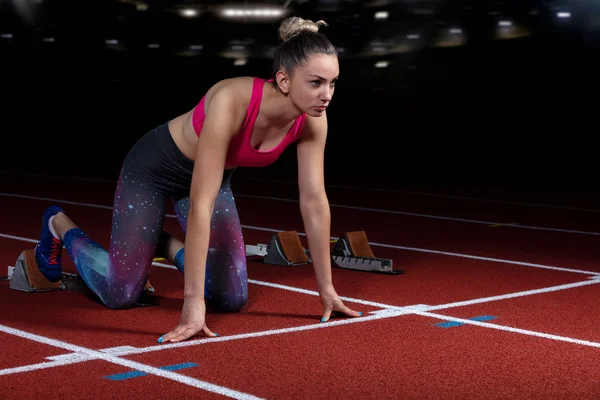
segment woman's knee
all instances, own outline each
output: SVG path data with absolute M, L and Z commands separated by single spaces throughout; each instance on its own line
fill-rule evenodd
M 115 287 L 113 293 L 109 293 L 103 301 L 106 306 L 111 309 L 116 310 L 128 309 L 134 306 L 138 301 L 143 289 L 138 288 L 137 285 L 123 285 L 119 287 Z

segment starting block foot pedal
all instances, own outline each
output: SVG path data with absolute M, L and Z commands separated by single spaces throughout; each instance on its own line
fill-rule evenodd
M 341 268 L 363 271 L 372 272 L 395 275 L 403 274 L 404 270 L 393 270 L 393 261 L 389 259 L 376 258 L 370 246 L 365 231 L 346 232 L 336 243 L 332 255 L 332 260 L 334 265 Z
M 334 255 L 349 256 L 368 258 L 375 258 L 375 256 L 371 249 L 365 231 L 356 231 L 354 232 L 346 232 L 336 243 L 333 253 Z
M 277 232 L 271 239 L 267 246 L 266 253 L 264 257 L 264 262 L 268 264 L 287 266 L 296 266 L 310 264 L 312 261 L 307 250 L 305 250 L 296 231 Z
M 62 281 L 52 282 L 48 281 L 41 272 L 35 260 L 34 249 L 29 249 L 22 252 L 16 261 L 10 277 L 9 287 L 12 289 L 25 292 L 43 292 L 61 290 L 67 289 Z
M 333 263 L 338 267 L 342 268 L 362 271 L 396 275 L 404 273 L 404 270 L 394 270 L 392 264 L 392 260 L 386 259 L 345 256 L 337 256 L 333 255 L 332 258 Z

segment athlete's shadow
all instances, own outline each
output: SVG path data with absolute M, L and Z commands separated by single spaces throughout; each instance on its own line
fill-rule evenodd
M 278 312 L 258 311 L 252 310 L 253 303 L 250 299 L 247 304 L 239 311 L 232 312 L 222 311 L 216 309 L 212 309 L 208 305 L 206 310 L 207 314 L 216 315 L 241 314 L 245 316 L 256 317 L 277 317 L 312 320 L 319 322 L 322 317 L 312 314 L 306 314 Z M 171 310 L 175 313 L 180 313 L 183 305 L 183 300 L 179 298 L 165 297 L 160 297 L 160 303 L 159 307 L 162 309 L 167 309 Z

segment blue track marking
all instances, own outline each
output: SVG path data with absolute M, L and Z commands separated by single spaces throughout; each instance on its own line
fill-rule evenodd
M 149 374 L 139 371 L 132 371 L 130 372 L 122 373 L 106 376 L 104 377 L 111 380 L 116 380 L 116 381 L 129 379 L 144 376 Z M 199 366 L 199 364 L 193 363 L 187 363 L 177 364 L 173 365 L 160 367 L 160 369 L 166 370 L 173 371 Z
M 458 326 L 465 325 L 465 323 L 453 321 L 447 321 L 441 323 L 435 324 L 435 326 L 445 328 L 457 327 Z M 492 320 L 497 318 L 498 317 L 485 315 L 483 316 L 479 316 L 471 318 L 469 318 L 470 320 L 479 321 L 487 321 Z

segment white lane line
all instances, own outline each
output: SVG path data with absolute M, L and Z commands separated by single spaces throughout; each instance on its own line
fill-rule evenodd
M 103 179 L 97 178 L 84 177 L 70 176 L 54 175 L 50 175 L 31 173 L 20 172 L 10 171 L 0 171 L 0 174 L 12 175 L 33 177 L 40 178 L 46 178 L 68 180 L 75 180 L 93 182 L 105 183 L 116 184 L 116 180 Z
M 121 348 L 110 349 L 110 354 L 99 351 L 84 348 L 41 336 L 17 330 L 0 324 L 0 331 L 36 341 L 56 347 L 60 347 L 73 352 L 60 356 L 58 361 L 48 362 L 13 368 L 9 368 L 0 370 L 0 375 L 5 375 L 78 363 L 96 359 L 100 359 L 129 367 L 129 368 L 154 374 L 164 376 L 155 372 L 162 370 L 127 360 L 121 360 L 118 356 L 128 356 L 146 353 L 213 343 L 233 341 L 243 339 L 264 337 L 318 329 L 322 329 L 345 325 L 389 318 L 401 315 L 409 314 L 414 311 L 411 307 L 397 307 L 386 313 L 380 313 L 363 317 L 337 320 L 331 320 L 326 323 L 317 322 L 313 324 L 293 327 L 211 338 L 205 338 L 175 343 L 168 343 L 140 348 L 125 346 Z M 217 393 L 220 387 L 212 387 L 204 388 L 203 384 L 212 385 L 202 381 L 193 380 L 189 382 L 181 382 Z M 174 377 L 165 376 L 170 380 Z
M 258 397 L 221 386 L 213 384 L 170 371 L 154 367 L 141 363 L 121 358 L 114 355 L 101 352 L 54 339 L 13 328 L 0 324 L 0 331 L 29 340 L 64 349 L 77 353 L 129 368 L 133 370 L 145 372 L 149 374 L 159 376 L 177 382 L 193 387 L 236 399 L 258 399 Z M 0 370 L 0 375 L 5 375 L 9 373 L 4 370 Z
M 426 313 L 429 311 L 469 305 L 543 293 L 600 283 L 600 280 L 588 280 L 586 281 L 520 292 L 453 303 L 431 306 L 422 304 L 406 306 L 398 306 L 341 296 L 343 301 L 377 307 L 381 309 L 372 313 L 368 316 L 363 317 L 318 323 L 302 326 L 212 338 L 205 338 L 177 343 L 170 343 L 138 348 L 127 346 L 101 350 L 116 356 L 125 356 L 164 350 L 167 349 L 194 346 L 203 344 L 269 336 L 330 327 L 413 314 L 428 316 L 436 316 L 440 314 Z M 30 370 L 47 368 L 87 361 L 91 359 L 96 359 L 95 354 L 75 352 L 77 354 L 68 354 L 50 358 L 56 361 L 0 370 L 0 375 L 22 372 L 26 372 Z M 249 283 L 315 296 L 319 296 L 318 292 L 285 285 L 249 279 Z M 555 338 L 579 344 L 586 344 L 581 340 L 552 335 Z M 152 265 L 177 270 L 173 265 L 157 262 Z M 547 334 L 540 333 L 538 337 L 547 337 Z M 532 331 L 521 330 L 529 335 Z M 451 317 L 442 316 L 457 321 Z
M 537 289 L 530 290 L 508 294 L 488 297 L 451 303 L 435 306 L 431 306 L 428 310 L 438 310 L 450 308 L 469 306 L 469 305 L 485 303 L 532 295 L 546 293 L 568 289 L 590 285 L 596 284 L 600 283 L 600 280 L 594 279 L 596 280 L 589 280 L 573 283 Z
M 485 261 L 530 267 L 544 269 L 581 274 L 596 276 L 600 278 L 600 272 L 559 267 L 540 264 L 523 262 L 512 260 L 494 258 L 471 255 L 459 253 L 449 252 L 427 249 L 394 245 L 374 242 L 368 242 L 370 246 L 375 246 L 395 249 L 443 255 Z M 281 232 L 281 230 L 243 225 L 242 227 L 249 229 L 273 232 Z M 302 232 L 297 232 L 301 236 L 306 236 L 306 234 Z M 331 236 L 331 240 L 336 240 L 340 238 Z
M 519 201 L 503 200 L 476 197 L 452 195 L 435 193 L 418 191 L 412 191 L 396 189 L 390 189 L 371 187 L 357 187 L 348 185 L 332 184 L 327 184 L 327 188 L 334 188 L 354 190 L 356 191 L 373 192 L 396 193 L 427 197 L 433 197 L 483 202 L 498 204 L 507 204 L 538 208 L 560 209 L 564 210 L 577 211 L 596 213 L 600 213 L 600 209 L 587 208 L 555 204 L 535 203 L 523 202 Z M 271 180 L 260 178 L 256 178 L 246 177 L 245 180 L 252 181 L 258 181 L 298 185 L 296 181 L 275 180 Z
M 551 266 L 540 264 L 523 262 L 512 260 L 494 258 L 457 253 L 435 250 L 411 247 L 372 242 L 368 242 L 370 246 L 375 246 L 410 251 L 443 255 L 494 262 L 501 263 L 552 270 L 575 273 L 590 275 L 600 275 L 600 272 L 582 270 Z M 280 232 L 283 230 L 247 225 L 241 225 L 241 227 L 247 229 L 272 232 L 275 233 Z M 37 240 L 11 235 L 0 233 L 0 237 L 11 239 L 26 241 L 33 243 L 37 243 Z M 167 214 L 167 217 L 176 218 L 176 215 Z M 337 240 L 340 238 L 332 236 L 330 240 Z M 306 236 L 306 234 L 302 232 L 297 232 L 301 236 Z M 74 204 L 86 206 L 87 205 L 80 203 L 76 203 Z
M 503 200 L 466 196 L 461 196 L 427 192 L 402 190 L 371 187 L 360 187 L 338 184 L 326 184 L 326 187 L 333 188 L 347 189 L 356 191 L 373 192 L 396 193 L 419 196 L 444 198 L 482 202 L 501 204 L 509 204 L 537 208 L 561 209 L 565 210 L 600 213 L 600 209 L 596 209 L 563 205 L 539 203 L 532 203 L 507 200 Z M 68 180 L 77 180 L 116 184 L 116 180 L 112 180 L 96 178 L 69 176 L 49 175 L 8 171 L 0 171 L 5 174 Z M 298 185 L 297 181 L 275 180 L 262 178 L 244 177 L 241 180 L 280 183 Z
M 535 230 L 598 236 L 600 236 L 600 232 L 586 231 L 526 225 L 494 221 L 486 221 L 460 218 L 448 217 L 433 215 L 392 210 L 335 204 L 330 203 L 330 208 L 340 208 L 372 212 L 384 213 L 409 216 L 423 218 L 443 220 L 457 222 L 478 224 L 485 225 L 503 226 L 513 228 L 528 229 Z M 81 203 L 57 199 L 53 199 L 35 196 L 25 195 L 10 193 L 0 192 L 0 196 L 22 198 L 36 200 L 49 201 L 57 203 L 76 204 L 105 209 L 112 209 L 112 207 L 88 203 Z M 234 197 L 261 199 L 275 201 L 298 203 L 298 200 L 275 197 L 253 195 L 241 194 L 237 193 Z
M 418 309 L 429 311 L 468 306 L 471 305 L 503 300 L 563 290 L 596 284 L 600 284 L 600 276 L 596 275 L 590 279 L 584 281 L 548 287 L 517 292 L 501 295 L 487 297 L 437 305 L 418 305 Z M 385 310 L 391 310 L 401 312 L 412 310 L 415 306 L 400 306 L 343 296 L 339 296 L 343 301 L 375 307 Z M 251 279 L 247 279 L 249 283 L 308 295 L 315 296 L 320 296 L 317 291 L 300 288 L 281 284 Z M 174 265 L 158 262 L 153 262 L 152 265 L 163 268 L 177 270 Z
M 10 368 L 0 369 L 0 376 L 21 373 L 29 372 L 37 370 L 48 369 L 56 367 L 64 366 L 93 359 L 93 357 L 82 357 L 77 359 L 73 358 L 69 359 L 66 358 L 59 361 L 52 361 L 15 367 Z
M 456 322 L 504 331 L 553 340 L 586 346 L 600 348 L 600 343 L 596 342 L 578 339 L 557 335 L 544 333 L 506 326 L 484 322 L 467 319 L 458 318 L 424 311 L 414 311 L 413 314 L 454 322 Z
M 17 240 L 24 241 L 37 244 L 37 240 L 26 238 L 18 236 L 11 235 L 5 234 L 0 233 L 0 237 Z
M 402 246 L 373 242 L 369 242 L 370 245 L 375 246 L 404 250 L 428 253 L 473 259 L 493 262 L 502 263 L 545 269 L 568 272 L 592 275 L 600 275 L 600 272 L 565 268 L 533 263 L 524 262 L 512 260 L 487 257 L 471 255 L 466 254 L 443 251 L 419 248 Z
M 107 206 L 90 203 L 86 203 L 61 199 L 48 198 L 44 197 L 9 193 L 0 192 L 0 196 L 29 199 L 32 200 L 37 200 L 56 203 L 67 204 L 97 208 L 103 209 L 112 210 L 112 206 Z
M 403 315 L 417 315 L 450 321 L 461 322 L 479 326 L 571 343 L 599 348 L 599 343 L 562 336 L 543 333 L 453 317 L 429 312 L 429 311 L 462 306 L 511 298 L 549 292 L 599 283 L 598 281 L 586 281 L 572 284 L 558 286 L 479 299 L 457 303 L 452 303 L 434 306 L 423 305 L 397 306 L 345 297 L 341 298 L 346 301 L 370 305 L 382 308 L 368 316 L 362 317 L 330 321 L 326 323 L 316 323 L 308 325 L 212 338 L 205 338 L 176 343 L 170 343 L 138 348 L 127 346 L 101 350 L 116 356 L 128 356 L 170 349 L 194 346 L 213 343 L 270 336 L 350 324 L 395 317 Z M 78 363 L 100 358 L 96 356 L 97 350 L 92 353 L 87 353 L 62 347 L 75 352 L 74 353 L 51 357 L 56 361 L 0 370 L 0 376 L 9 374 Z M 318 296 L 317 292 L 273 283 L 255 281 L 251 282 L 280 289 Z M 166 268 L 175 268 L 167 264 Z
M 534 295 L 569 289 L 596 284 L 600 284 L 600 276 L 597 276 L 593 279 L 572 283 L 512 293 L 469 300 L 438 305 L 418 305 L 418 309 L 428 311 L 467 306 L 471 305 Z M 375 307 L 387 310 L 392 310 L 402 312 L 417 307 L 416 305 L 408 306 L 397 306 L 383 303 L 349 297 L 339 296 L 343 301 Z M 317 291 L 300 288 L 281 284 L 249 279 L 248 282 L 253 284 L 314 296 L 320 296 Z M 177 267 L 167 264 L 155 262 L 152 264 L 164 268 L 177 270 Z
M 459 218 L 408 212 L 393 210 L 344 205 L 330 203 L 330 207 L 335 208 L 340 208 L 364 211 L 402 215 L 424 218 L 444 220 L 456 222 L 472 223 L 477 224 L 503 226 L 514 228 L 528 229 L 546 231 L 600 236 L 600 232 L 585 231 L 556 228 L 534 226 L 492 221 L 487 221 Z M 239 194 L 236 194 L 235 197 L 262 199 L 267 200 L 277 201 L 298 203 L 298 200 L 266 196 Z
M 207 344 L 232 341 L 251 338 L 260 338 L 270 336 L 328 328 L 365 322 L 395 317 L 397 316 L 410 314 L 415 311 L 411 308 L 396 307 L 388 313 L 379 313 L 371 315 L 337 320 L 331 320 L 325 323 L 317 322 L 312 324 L 286 328 L 275 329 L 263 331 L 219 337 L 190 340 L 184 342 L 160 344 L 132 350 L 126 350 L 116 353 L 121 356 L 146 353 L 168 349 L 179 348 Z

